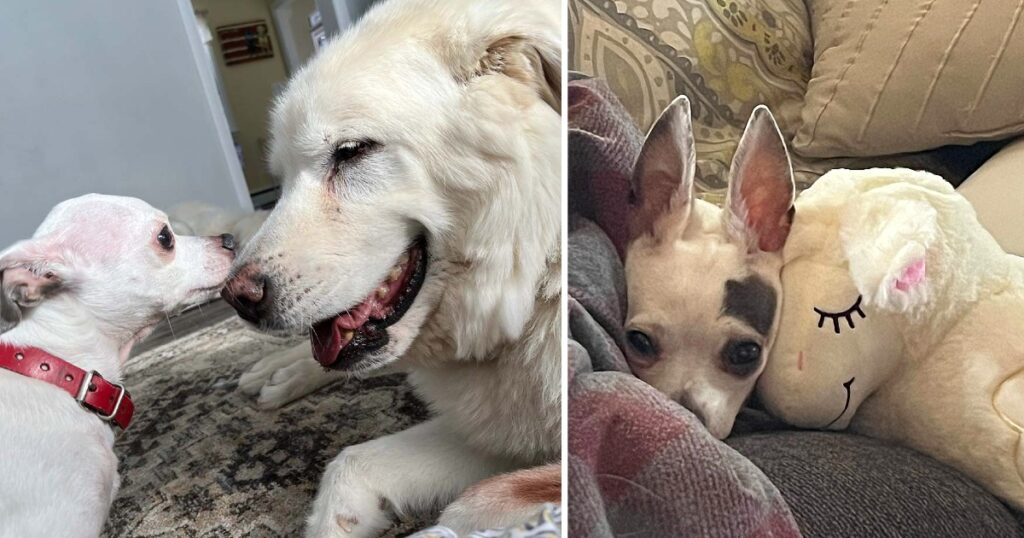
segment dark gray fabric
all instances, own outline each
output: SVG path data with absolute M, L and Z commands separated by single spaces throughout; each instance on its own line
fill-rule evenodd
M 749 434 L 729 438 L 728 444 L 759 466 L 783 494 L 804 536 L 809 537 L 995 537 L 1024 536 L 1016 514 L 990 494 L 958 472 L 912 450 L 853 434 L 791 430 Z

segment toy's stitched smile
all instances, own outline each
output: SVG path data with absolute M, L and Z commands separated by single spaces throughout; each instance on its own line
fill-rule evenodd
M 855 377 L 853 377 L 843 384 L 844 388 L 846 392 L 846 398 L 843 410 L 837 417 L 823 427 L 821 429 L 827 429 L 839 420 L 841 419 L 848 409 L 851 401 L 852 385 L 855 381 Z

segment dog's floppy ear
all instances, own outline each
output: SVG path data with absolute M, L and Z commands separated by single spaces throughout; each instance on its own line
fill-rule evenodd
M 655 224 L 664 216 L 671 215 L 673 221 L 685 226 L 692 206 L 693 186 L 695 171 L 695 145 L 692 131 L 689 100 L 684 96 L 678 96 L 661 114 L 649 131 L 634 166 L 629 203 L 629 241 L 646 234 L 658 236 Z
M 928 272 L 928 253 L 939 238 L 938 212 L 927 201 L 900 199 L 876 193 L 867 193 L 847 208 L 841 218 L 839 238 L 849 265 L 851 277 L 866 303 L 890 312 L 909 313 L 926 304 L 931 295 L 932 287 Z
M 59 265 L 54 257 L 56 251 L 46 246 L 45 241 L 37 240 L 20 242 L 0 256 L 0 333 L 10 330 L 20 322 L 23 316 L 23 309 L 33 307 L 59 292 L 63 287 L 63 280 L 59 275 Z
M 792 213 L 795 189 L 791 164 L 783 137 L 770 111 L 762 104 L 754 109 L 735 152 L 729 174 L 729 186 L 724 214 L 726 230 L 733 239 L 747 245 L 748 251 L 776 252 L 782 248 L 788 236 L 793 217 Z
M 553 47 L 536 38 L 514 35 L 501 38 L 489 43 L 483 56 L 479 61 L 474 74 L 480 76 L 491 74 L 503 74 L 534 88 L 541 99 L 557 112 L 561 113 L 561 61 L 558 47 Z

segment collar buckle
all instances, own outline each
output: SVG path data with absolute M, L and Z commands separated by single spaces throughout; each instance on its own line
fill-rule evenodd
M 99 374 L 93 370 L 88 370 L 78 390 L 75 400 L 83 407 L 93 412 L 103 420 L 109 422 L 113 421 L 119 411 L 126 394 L 126 388 L 122 384 L 106 381 L 119 389 L 119 393 L 113 408 L 109 414 L 104 414 L 89 404 L 85 401 L 93 378 Z

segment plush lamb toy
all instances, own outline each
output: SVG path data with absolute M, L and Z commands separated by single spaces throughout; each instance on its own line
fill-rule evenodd
M 835 170 L 822 177 L 797 199 L 795 217 L 783 255 L 782 285 L 784 298 L 777 339 L 757 389 L 767 410 L 798 427 L 839 430 L 845 429 L 907 445 L 959 469 L 1016 508 L 1024 509 L 1024 304 L 1024 259 L 1005 253 L 980 225 L 970 204 L 936 175 L 902 169 Z

